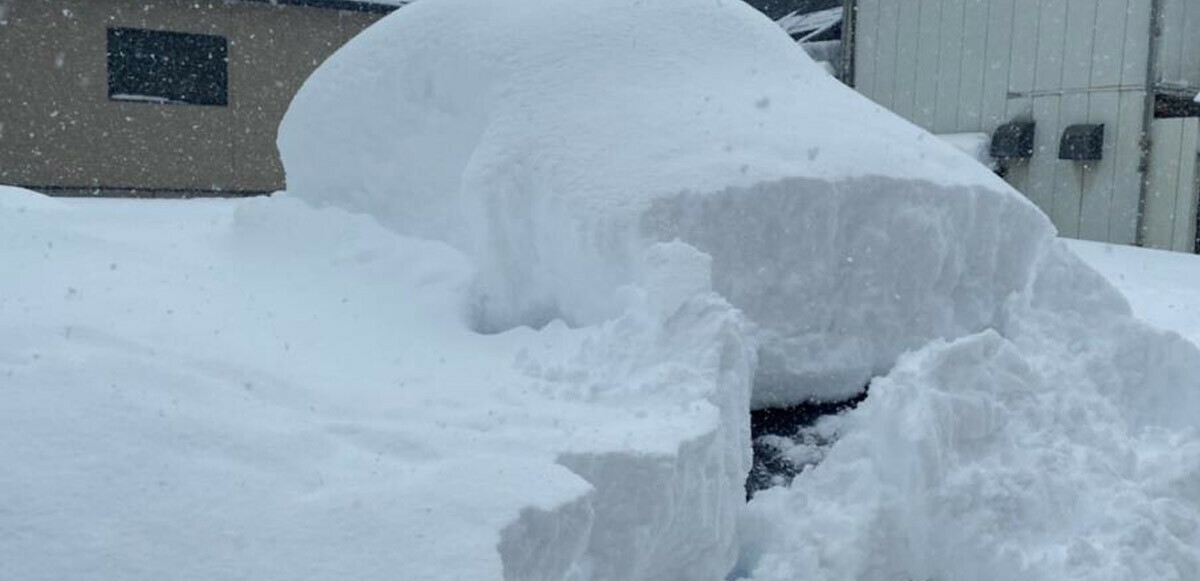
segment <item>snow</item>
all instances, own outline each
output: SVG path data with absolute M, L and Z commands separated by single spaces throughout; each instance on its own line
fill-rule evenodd
M 1196 255 L 1086 241 L 1068 240 L 1068 244 L 1076 254 L 1120 289 L 1129 300 L 1137 316 L 1161 328 L 1176 332 L 1200 346 L 1200 258 Z
M 0 579 L 120 578 L 391 579 L 509 579 L 556 578 L 576 568 L 597 579 L 692 578 L 728 568 L 736 550 L 731 535 L 749 459 L 745 448 L 752 352 L 745 348 L 740 319 L 718 296 L 694 290 L 706 261 L 682 245 L 653 246 L 646 273 L 658 287 L 675 289 L 650 299 L 631 286 L 627 315 L 587 329 L 521 329 L 483 336 L 466 327 L 465 291 L 472 269 L 459 253 L 440 243 L 398 237 L 365 217 L 309 207 L 285 196 L 249 201 L 52 200 L 8 187 L 0 192 L 0 261 L 25 275 L 0 279 L 0 391 L 3 517 L 0 527 Z
M 969 133 L 938 134 L 937 137 L 953 146 L 974 159 L 989 169 L 996 170 L 996 161 L 990 156 L 990 136 L 986 133 Z
M 1060 241 L 1038 209 L 969 156 L 861 98 L 827 76 L 769 20 L 740 2 L 597 0 L 584 2 L 441 0 L 414 4 L 380 21 L 336 53 L 307 81 L 286 115 L 278 137 L 290 191 L 262 199 L 229 201 L 50 200 L 13 188 L 0 189 L 0 261 L 20 276 L 0 277 L 0 461 L 0 578 L 676 580 L 751 579 L 1191 580 L 1200 571 L 1200 349 L 1137 319 L 1125 297 Z M 752 407 L 844 398 L 871 385 L 858 408 L 824 420 L 787 455 L 811 467 L 744 505 Z
M 714 288 L 758 324 L 763 357 L 753 405 L 848 396 L 891 367 L 899 354 L 940 336 L 957 336 L 991 326 L 1002 298 L 1025 285 L 1037 247 L 1054 234 L 1037 209 L 973 160 L 832 80 L 762 14 L 739 3 L 613 0 L 555 4 L 445 0 L 414 5 L 372 27 L 330 58 L 301 88 L 281 125 L 278 141 L 291 193 L 308 201 L 368 213 L 402 234 L 441 240 L 466 253 L 480 269 L 475 295 L 478 329 L 492 331 L 562 319 L 572 326 L 595 324 L 620 312 L 620 288 L 636 278 L 644 245 L 679 238 L 713 257 Z M 892 242 L 898 231 L 911 239 L 907 245 Z

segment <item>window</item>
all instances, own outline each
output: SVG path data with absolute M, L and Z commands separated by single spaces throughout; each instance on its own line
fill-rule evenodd
M 158 103 L 224 106 L 228 105 L 227 41 L 224 37 L 216 36 L 125 28 L 108 29 L 107 42 L 108 93 L 110 100 Z

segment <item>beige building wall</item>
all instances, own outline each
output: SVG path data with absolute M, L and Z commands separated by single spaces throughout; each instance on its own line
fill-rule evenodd
M 379 18 L 382 14 L 258 2 L 163 0 L 0 0 L 0 183 L 58 190 L 65 192 L 129 190 L 190 193 L 210 191 L 232 193 L 271 191 L 284 188 L 284 175 L 275 145 L 276 129 L 294 93 L 311 72 L 338 47 Z M 224 36 L 228 42 L 228 107 L 109 101 L 107 83 L 107 30 L 116 26 Z

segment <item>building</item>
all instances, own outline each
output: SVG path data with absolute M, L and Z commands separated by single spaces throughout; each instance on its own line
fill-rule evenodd
M 335 49 L 397 6 L 348 0 L 0 0 L 0 169 L 0 182 L 61 195 L 140 195 L 147 196 L 250 195 L 282 189 L 285 181 L 275 144 L 277 127 L 291 99 L 307 76 Z
M 935 134 L 981 132 L 991 135 L 991 150 L 1007 180 L 1048 214 L 1063 236 L 1192 252 L 1199 251 L 1197 198 L 1200 187 L 1200 103 L 1193 101 L 1200 89 L 1200 0 L 847 0 L 846 51 L 852 53 L 845 76 L 864 95 Z

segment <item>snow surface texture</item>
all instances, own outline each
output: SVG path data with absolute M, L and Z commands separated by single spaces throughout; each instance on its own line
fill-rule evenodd
M 1067 243 L 1078 256 L 1101 273 L 1127 296 L 1136 315 L 1161 328 L 1174 331 L 1200 346 L 1200 258 L 1189 254 L 1068 239 Z
M 618 316 L 629 284 L 645 280 L 645 249 L 665 240 L 694 249 L 711 259 L 711 286 L 750 319 L 759 356 L 751 406 L 845 397 L 880 375 L 861 410 L 846 415 L 842 437 L 819 465 L 749 506 L 738 573 L 754 579 L 1190 579 L 1197 573 L 1200 500 L 1195 491 L 1200 355 L 1191 344 L 1134 320 L 1123 297 L 1057 242 L 1045 216 L 974 160 L 862 99 L 826 76 L 771 23 L 740 2 L 598 0 L 591 2 L 446 0 L 417 4 L 378 24 L 327 61 L 299 93 L 283 123 L 279 141 L 292 193 L 306 200 L 367 212 L 398 233 L 447 241 L 476 264 L 474 328 L 488 332 L 558 320 L 583 329 Z M 646 554 L 631 540 L 619 558 L 639 560 Z M 530 531 L 522 542 L 537 545 L 547 537 Z M 668 287 L 647 284 L 651 297 Z
M 763 356 L 754 405 L 845 397 L 860 390 L 873 375 L 889 370 L 898 355 L 939 336 L 958 336 L 993 326 L 1002 298 L 1026 285 L 1037 248 L 1054 234 L 1036 208 L 951 146 L 861 98 L 823 73 L 791 40 L 759 12 L 738 2 L 600 0 L 584 2 L 445 0 L 411 5 L 373 26 L 330 58 L 301 89 L 282 123 L 279 141 L 291 193 L 310 201 L 369 213 L 401 233 L 445 241 L 469 255 L 479 268 L 476 328 L 493 331 L 560 318 L 575 326 L 609 319 L 620 310 L 619 288 L 637 278 L 642 247 L 678 237 L 713 257 L 714 288 L 756 322 Z
M 287 197 L 238 202 L 63 201 L 0 187 L 0 261 L 21 276 L 0 278 L 0 456 L 0 579 L 562 579 L 703 579 L 728 570 L 737 549 L 733 535 L 749 463 L 748 392 L 753 360 L 738 314 L 704 287 L 705 258 L 680 243 L 649 248 L 648 283 L 678 292 L 649 295 L 631 286 L 627 313 L 603 324 L 573 331 L 560 324 L 487 336 L 472 332 L 465 321 L 471 267 L 459 253 L 441 243 L 399 237 L 365 217 L 311 208 Z

